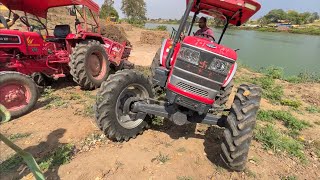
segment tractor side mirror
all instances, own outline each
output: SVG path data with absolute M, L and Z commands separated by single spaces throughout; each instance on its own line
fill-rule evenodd
M 76 6 L 72 6 L 69 10 L 69 15 L 72 16 L 76 16 L 76 13 L 77 11 L 75 7 Z

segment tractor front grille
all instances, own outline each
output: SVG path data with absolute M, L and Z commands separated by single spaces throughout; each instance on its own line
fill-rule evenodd
M 209 97 L 209 92 L 198 88 L 187 84 L 182 82 L 178 82 L 177 85 L 180 88 L 186 91 L 191 92 L 200 96 L 205 97 Z

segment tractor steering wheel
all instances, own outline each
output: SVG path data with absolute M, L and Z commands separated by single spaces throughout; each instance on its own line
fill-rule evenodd
M 28 16 L 22 16 L 19 18 L 21 22 L 27 26 L 30 30 L 32 33 L 33 31 L 33 30 L 37 29 L 41 35 L 41 33 L 40 31 L 42 30 L 46 30 L 46 33 L 49 34 L 48 31 L 46 27 L 39 19 L 27 17 Z M 41 25 L 30 25 L 30 22 L 29 24 L 28 19 L 30 19 L 40 24 Z
M 213 42 L 215 42 L 215 38 L 212 36 L 208 34 L 200 34 L 200 36 L 201 36 L 208 39 L 213 40 Z

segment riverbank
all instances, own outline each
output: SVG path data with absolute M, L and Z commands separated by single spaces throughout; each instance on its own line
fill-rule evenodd
M 238 27 L 234 26 L 230 26 L 231 29 L 242 30 L 250 30 L 262 32 L 268 32 L 287 33 L 298 34 L 313 35 L 320 36 L 320 27 L 316 26 L 310 26 L 303 28 L 292 28 L 288 30 L 282 31 L 284 30 L 279 30 L 273 27 L 250 27 L 244 26 Z M 151 22 L 147 22 L 147 23 L 163 25 L 179 25 L 179 23 L 175 22 L 159 22 L 149 21 Z M 213 27 L 217 29 L 221 29 L 224 27 Z M 211 27 L 210 24 L 209 26 Z
M 298 34 L 313 35 L 320 36 L 320 28 L 318 27 L 314 27 L 298 28 L 294 28 L 286 30 L 279 30 L 275 28 L 271 27 L 244 27 L 246 26 L 237 27 L 233 26 L 232 29 L 243 30 L 252 30 L 262 32 L 270 32 L 287 33 Z

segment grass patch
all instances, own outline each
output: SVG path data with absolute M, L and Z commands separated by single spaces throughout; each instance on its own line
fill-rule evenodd
M 307 106 L 305 110 L 308 111 L 308 112 L 313 114 L 314 113 L 320 113 L 320 108 L 319 108 L 315 106 L 309 106 L 308 108 Z
M 251 79 L 251 83 L 255 84 L 259 86 L 263 89 L 263 97 L 271 101 L 272 102 L 277 102 L 281 101 L 282 96 L 283 98 L 284 92 L 282 86 L 278 85 L 275 84 L 275 80 L 271 77 L 267 76 L 263 76 L 263 77 Z
M 88 117 L 94 117 L 94 113 L 95 113 L 92 105 L 90 105 L 86 104 L 83 111 L 83 116 Z
M 189 176 L 179 176 L 178 175 L 177 180 L 193 180 L 193 178 Z
M 268 125 L 264 127 L 257 127 L 257 129 L 255 132 L 255 139 L 263 144 L 263 146 L 266 150 L 270 150 L 270 149 L 277 153 L 280 152 L 285 152 L 293 156 L 298 158 L 303 161 L 307 160 L 303 152 L 304 148 L 304 145 L 300 142 L 296 140 L 291 137 L 281 133 L 275 129 L 273 125 Z
M 296 176 L 292 175 L 288 176 L 281 177 L 281 180 L 297 180 L 298 178 Z
M 245 169 L 244 171 L 247 176 L 251 178 L 257 178 L 257 176 L 255 172 L 254 172 L 249 169 Z
M 48 157 L 43 158 L 39 164 L 40 169 L 44 171 L 45 171 L 51 168 L 52 167 L 58 166 L 69 163 L 73 155 L 74 150 L 75 146 L 71 144 L 67 144 L 62 146 L 61 146 L 47 156 Z
M 294 107 L 292 108 L 297 108 L 301 107 L 302 103 L 300 101 L 296 100 L 285 99 L 281 99 L 280 104 L 285 106 Z
M 67 107 L 68 105 L 69 104 L 60 97 L 56 96 L 54 96 L 53 98 L 52 96 L 52 102 L 51 100 L 50 104 L 47 105 L 43 108 L 46 109 L 50 109 L 54 108 Z
M 74 93 L 73 93 L 70 95 L 70 100 L 79 100 L 83 98 L 78 94 Z
M 291 130 L 295 131 L 299 131 L 311 126 L 310 123 L 309 123 L 305 121 L 299 120 L 292 115 L 291 113 L 284 111 L 279 111 L 267 110 L 269 111 L 264 110 L 260 110 L 258 113 L 257 118 L 262 121 L 273 122 L 271 121 L 278 120 L 284 122 L 284 125 Z
M 91 91 L 85 91 L 84 94 L 85 96 L 89 98 L 89 99 L 96 100 L 96 96 L 91 94 Z
M 297 76 L 290 76 L 286 78 L 283 79 L 288 82 L 297 84 L 298 83 L 319 83 L 320 81 L 320 75 L 317 73 L 311 73 L 306 71 L 306 72 L 299 73 Z
M 153 160 L 152 158 L 152 163 L 155 159 L 156 160 L 159 162 L 163 163 L 163 164 L 169 161 L 170 160 L 169 155 L 162 154 L 160 151 L 158 156 L 156 156 Z
M 37 161 L 41 170 L 45 171 L 55 166 L 59 166 L 70 162 L 72 156 L 74 151 L 75 146 L 70 144 L 66 144 L 58 148 L 51 153 L 47 156 Z M 3 172 L 7 172 L 15 168 L 17 168 L 22 164 L 24 163 L 23 158 L 21 157 L 17 154 L 16 154 L 5 161 L 0 164 L 0 171 Z
M 22 164 L 23 162 L 23 161 L 22 157 L 21 157 L 16 154 L 15 155 L 11 157 L 7 160 L 3 162 L 1 162 L 0 167 L 0 172 L 7 172 L 11 170 L 12 169 L 16 168 Z
M 11 141 L 14 142 L 20 139 L 26 138 L 30 136 L 32 134 L 30 133 L 15 133 L 17 134 L 12 134 L 7 138 Z
M 162 126 L 164 123 L 164 118 L 158 117 L 159 116 L 154 116 L 152 119 L 152 125 L 158 126 Z

